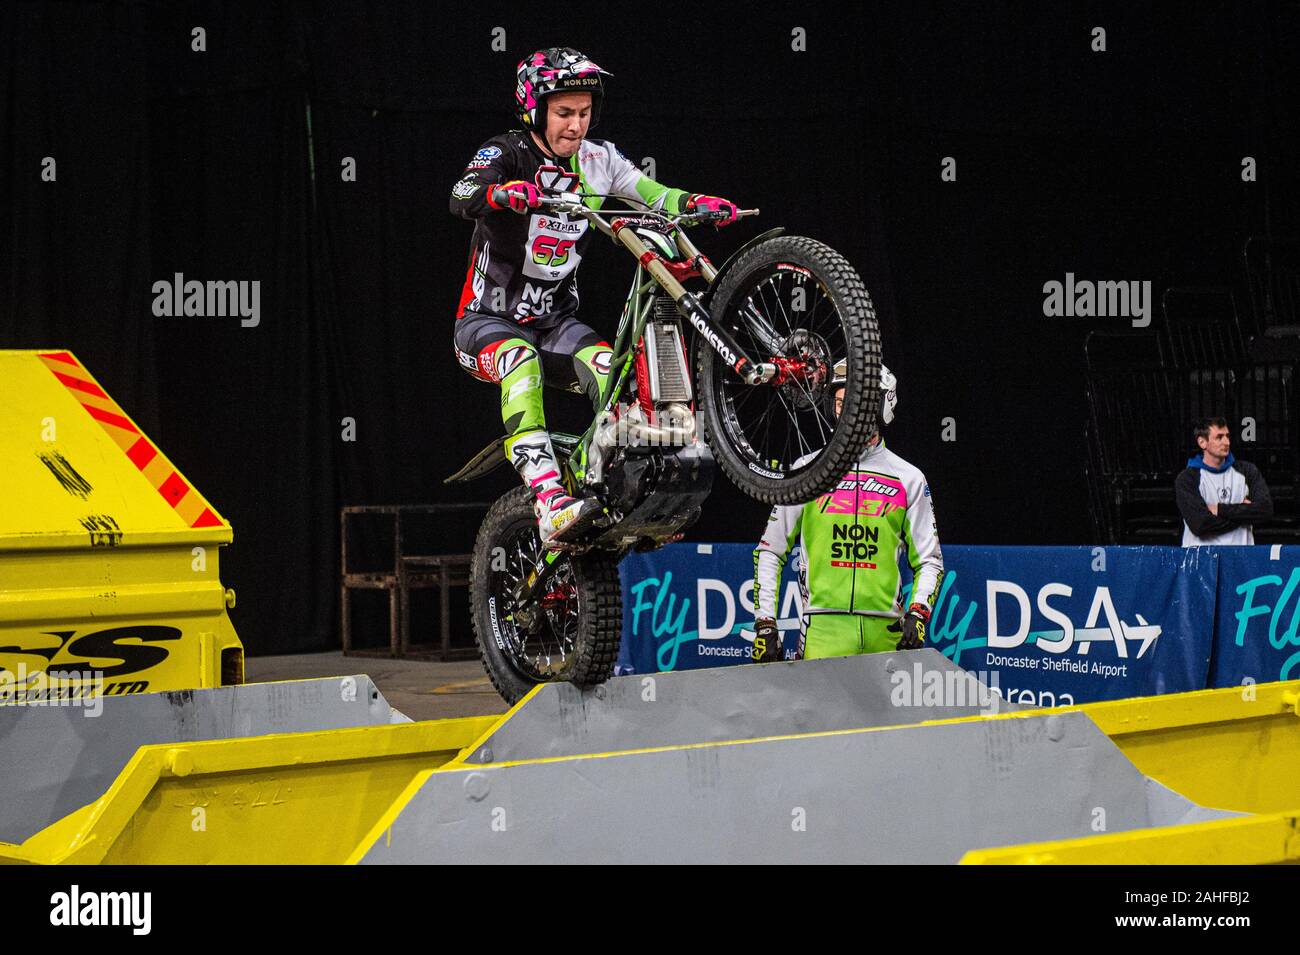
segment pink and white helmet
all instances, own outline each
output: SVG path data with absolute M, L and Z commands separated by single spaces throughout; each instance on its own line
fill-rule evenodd
M 604 89 L 602 77 L 614 75 L 600 67 L 580 52 L 568 47 L 552 47 L 533 53 L 520 62 L 517 68 L 516 115 L 527 129 L 537 130 L 545 133 L 546 123 L 544 106 L 546 97 L 556 92 L 590 92 L 592 96 L 592 115 L 589 128 L 594 127 L 598 121 Z

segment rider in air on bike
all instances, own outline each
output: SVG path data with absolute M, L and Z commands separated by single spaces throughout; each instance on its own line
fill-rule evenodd
M 730 213 L 719 225 L 735 221 L 737 206 L 726 200 L 663 186 L 647 177 L 610 142 L 585 138 L 599 117 L 607 72 L 569 47 L 554 47 L 532 53 L 517 65 L 516 114 L 523 127 L 489 139 L 480 147 L 451 191 L 450 212 L 476 222 L 454 335 L 457 360 L 471 376 L 500 385 L 505 453 L 533 494 L 543 544 L 576 539 L 602 512 L 596 499 L 568 496 L 544 420 L 542 382 L 587 395 L 596 408 L 610 370 L 612 350 L 602 336 L 575 318 L 579 300 L 575 274 L 593 234 L 586 220 L 542 208 L 542 186 L 558 182 L 556 190 L 620 197 L 671 215 L 700 210 Z M 601 208 L 601 198 L 586 198 L 588 207 Z

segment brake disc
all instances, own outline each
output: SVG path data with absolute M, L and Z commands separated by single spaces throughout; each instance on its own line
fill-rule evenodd
M 783 342 L 782 351 L 785 357 L 801 361 L 812 367 L 813 371 L 808 376 L 800 378 L 793 377 L 778 387 L 784 397 L 800 410 L 816 409 L 825 396 L 831 368 L 831 351 L 825 339 L 817 333 L 804 329 L 797 329 Z

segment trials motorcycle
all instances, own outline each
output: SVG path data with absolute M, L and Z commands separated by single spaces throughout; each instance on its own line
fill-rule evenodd
M 477 534 L 471 565 L 470 599 L 473 626 L 484 667 L 501 696 L 512 705 L 538 683 L 565 681 L 592 686 L 612 675 L 623 626 L 619 561 L 631 550 L 651 550 L 677 540 L 696 521 L 710 492 L 716 462 L 737 487 L 763 504 L 800 504 L 830 490 L 852 466 L 878 424 L 880 367 L 879 331 L 873 303 L 860 277 L 843 256 L 818 241 L 773 229 L 753 238 L 717 269 L 686 235 L 687 227 L 720 222 L 727 214 L 709 211 L 678 214 L 602 206 L 616 197 L 573 191 L 557 168 L 553 180 L 543 182 L 542 204 L 553 213 L 582 219 L 629 252 L 638 263 L 618 326 L 608 378 L 594 419 L 582 435 L 550 432 L 568 494 L 595 496 L 605 513 L 582 539 L 547 549 L 540 542 L 531 491 L 521 484 L 492 504 Z M 499 436 L 446 482 L 474 481 L 506 462 Z M 847 379 L 841 416 L 833 416 L 832 369 L 845 360 Z

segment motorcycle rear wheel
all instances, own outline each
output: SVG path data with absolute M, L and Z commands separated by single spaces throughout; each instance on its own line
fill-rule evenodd
M 539 683 L 567 681 L 583 687 L 600 683 L 611 675 L 621 641 L 621 585 L 616 557 L 595 552 L 585 556 L 562 554 L 556 559 L 561 563 L 539 603 L 536 622 L 528 628 L 516 619 L 518 611 L 511 590 L 532 568 L 542 549 L 530 490 L 518 486 L 498 500 L 490 507 L 477 535 L 471 565 L 470 596 L 472 621 L 483 666 L 501 697 L 511 706 Z

